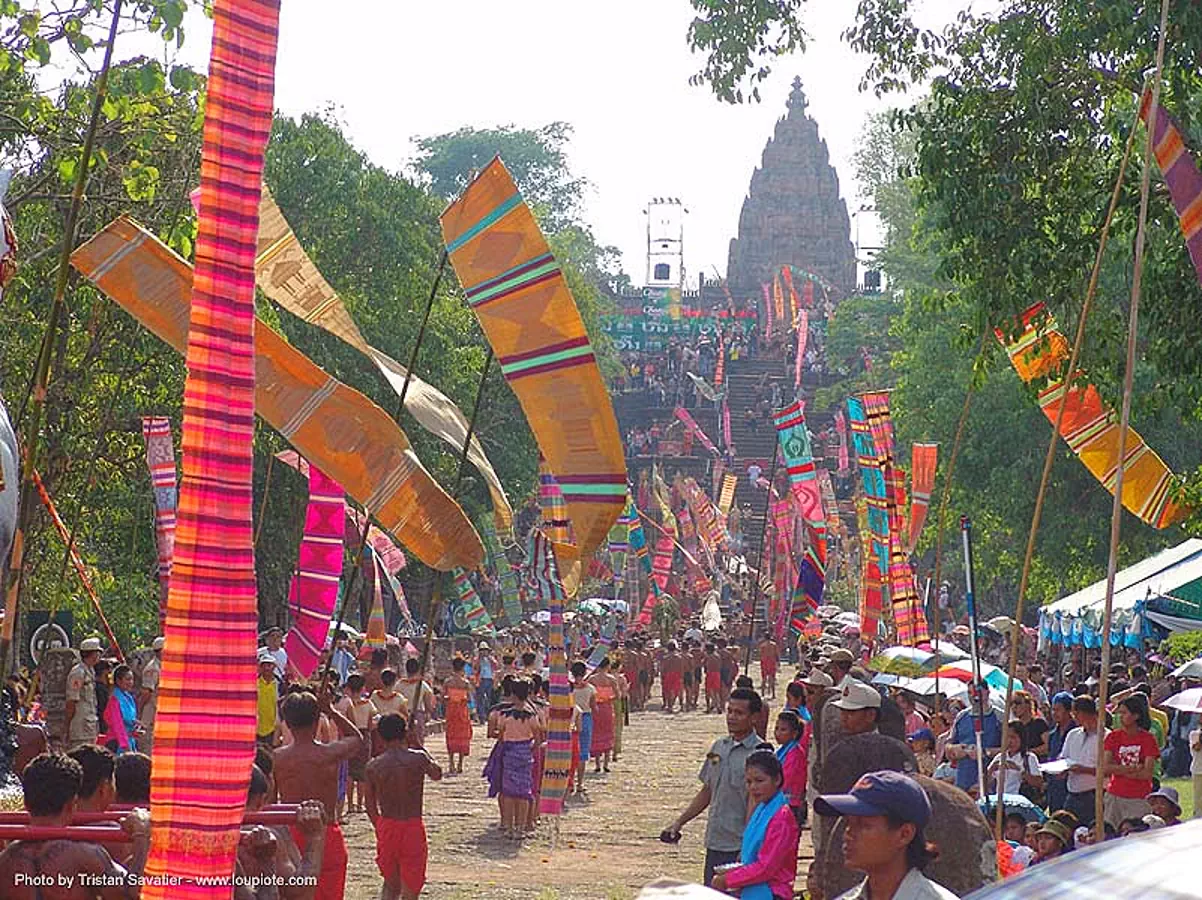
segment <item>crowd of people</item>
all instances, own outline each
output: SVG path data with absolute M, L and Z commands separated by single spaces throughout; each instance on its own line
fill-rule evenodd
M 953 896 L 921 873 L 932 852 L 922 836 L 932 808 L 922 788 L 906 774 L 867 772 L 847 795 L 821 796 L 812 788 L 818 714 L 837 714 L 844 736 L 875 732 L 887 701 L 897 704 L 918 771 L 1006 809 L 1003 832 L 996 836 L 1004 874 L 1012 874 L 1094 843 L 1095 772 L 1104 773 L 1103 826 L 1107 839 L 1180 824 L 1183 800 L 1163 776 L 1180 771 L 1184 746 L 1196 788 L 1202 788 L 1202 723 L 1198 714 L 1158 708 L 1157 702 L 1190 683 L 1152 677 L 1142 663 L 1115 662 L 1106 709 L 1097 703 L 1098 666 L 1084 678 L 1072 666 L 1048 676 L 1039 664 L 1019 665 L 1006 746 L 1002 747 L 1001 713 L 979 691 L 941 702 L 872 684 L 868 648 L 850 628 L 801 641 L 779 710 L 772 716 L 781 664 L 795 652 L 768 637 L 758 643 L 759 685 L 739 672 L 747 648 L 734 628 L 705 633 L 695 617 L 661 639 L 635 628 L 604 639 L 600 620 L 581 614 L 569 632 L 572 756 L 568 796 L 580 796 L 623 758 L 623 732 L 632 714 L 647 710 L 654 695 L 664 715 L 695 710 L 725 715 L 727 735 L 713 743 L 699 771 L 700 790 L 660 836 L 674 843 L 688 823 L 706 811 L 704 883 L 746 897 L 792 897 L 800 837 L 812 814 L 847 817 L 846 864 L 867 874 L 865 883 L 848 897 Z M 428 851 L 423 816 L 424 783 L 465 774 L 465 761 L 479 756 L 489 798 L 496 797 L 499 834 L 518 843 L 537 830 L 550 713 L 547 632 L 528 624 L 457 651 L 436 678 L 416 655 L 397 666 L 387 651 L 339 637 L 312 678 L 302 679 L 289 663 L 279 628 L 266 631 L 259 649 L 257 753 L 247 800 L 249 813 L 294 803 L 297 821 L 288 827 L 245 825 L 238 851 L 238 898 L 258 897 L 253 880 L 272 870 L 292 873 L 287 898 L 342 897 L 348 855 L 341 827 L 352 816 L 364 814 L 374 827 L 384 897 L 417 897 L 424 885 Z M 31 825 L 62 826 L 84 813 L 132 809 L 119 824 L 125 834 L 82 861 L 80 845 L 53 841 L 14 842 L 0 856 L 0 884 L 20 884 L 22 876 L 76 866 L 131 886 L 146 858 L 147 823 L 139 808 L 148 804 L 161 640 L 153 644 L 136 680 L 128 666 L 106 666 L 100 641 L 89 638 L 67 677 L 62 748 L 18 761 Z M 36 706 L 14 678 L 5 691 L 29 720 Z M 445 741 L 446 765 L 434 759 L 437 734 Z M 473 746 L 481 734 L 492 743 L 486 753 Z M 1105 730 L 1101 760 L 1096 753 L 1098 730 Z M 986 759 L 976 759 L 978 729 Z
M 953 894 L 933 883 L 916 884 L 928 854 L 921 831 L 930 807 L 922 789 L 907 774 L 865 773 L 848 797 L 819 797 L 812 786 L 816 749 L 814 730 L 820 710 L 837 714 L 844 737 L 877 732 L 885 703 L 895 703 L 919 772 L 967 792 L 991 815 L 1001 798 L 1005 828 L 996 836 L 1000 870 L 1005 877 L 1095 843 L 1095 782 L 1099 766 L 1104 776 L 1103 829 L 1106 840 L 1181 824 L 1184 806 L 1177 790 L 1162 780 L 1168 770 L 1178 776 L 1184 750 L 1196 797 L 1202 794 L 1202 715 L 1156 705 L 1191 682 L 1163 676 L 1153 679 L 1142 662 L 1117 662 L 1111 669 L 1107 705 L 1100 709 L 1097 693 L 1100 671 L 1096 663 L 1085 680 L 1073 666 L 1048 677 L 1040 664 L 1019 665 L 1006 746 L 1002 747 L 1001 713 L 986 691 L 969 690 L 967 698 L 940 701 L 873 684 L 868 651 L 852 628 L 840 636 L 833 627 L 815 644 L 803 639 L 799 666 L 785 688 L 785 702 L 769 733 L 767 703 L 773 697 L 781 651 L 771 639 L 760 644 L 760 692 L 741 679 L 726 701 L 728 735 L 712 745 L 699 775 L 702 787 L 684 811 L 664 830 L 661 840 L 678 841 L 683 826 L 707 809 L 705 883 L 724 890 L 763 883 L 765 893 L 741 896 L 789 897 L 797 874 L 797 846 L 808 812 L 849 817 L 844 845 L 846 866 L 868 873 L 865 883 L 845 897 L 947 897 Z M 903 853 L 891 865 L 891 876 L 882 880 L 877 867 L 892 852 Z M 888 805 L 906 796 L 907 817 L 893 814 Z M 976 732 L 980 730 L 985 757 L 978 766 Z M 1098 729 L 1103 729 L 1102 756 L 1098 757 Z M 891 836 L 905 822 L 915 827 Z M 978 775 L 983 767 L 986 779 L 983 792 Z

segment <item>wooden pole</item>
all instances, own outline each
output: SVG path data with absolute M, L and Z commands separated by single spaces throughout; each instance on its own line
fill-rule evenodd
M 1116 473 L 1112 511 L 1101 645 L 1101 670 L 1099 678 L 1099 714 L 1101 718 L 1097 732 L 1097 761 L 1095 775 L 1095 832 L 1100 843 L 1104 839 L 1103 798 L 1105 720 L 1109 673 L 1114 588 L 1117 568 L 1117 559 L 1123 509 L 1122 497 L 1125 469 L 1125 456 L 1129 429 L 1138 328 L 1138 316 L 1141 293 L 1151 169 L 1153 164 L 1154 130 L 1159 104 L 1170 0 L 1162 0 L 1156 62 L 1146 132 L 1140 195 L 1140 204 L 1134 255 L 1123 392 L 1120 417 L 1118 448 L 1119 463 Z
M 956 464 L 960 451 L 973 396 L 975 390 L 971 371 L 969 381 L 954 438 L 943 487 L 938 514 L 934 577 L 937 591 L 941 585 L 943 540 L 946 515 Z M 938 669 L 942 666 L 937 662 L 935 677 L 935 709 L 938 713 L 942 707 Z M 937 639 L 941 636 L 942 622 L 942 610 L 937 599 L 935 608 L 934 625 Z M 987 326 L 982 333 L 974 363 L 981 358 L 989 331 Z
M 444 248 L 428 297 L 422 320 L 411 352 L 405 378 L 399 396 L 397 412 L 395 418 L 400 421 L 416 361 L 425 336 L 434 301 L 448 262 L 448 253 Z M 364 503 L 363 510 L 364 518 L 352 569 L 339 611 L 334 632 L 334 645 L 345 621 L 345 613 L 355 588 L 372 520 L 371 510 Z M 320 683 L 323 687 L 327 682 L 333 661 L 332 651 Z
M 1045 500 L 1071 387 L 1076 375 L 1087 322 L 1095 296 L 1110 230 L 1119 199 L 1138 124 L 1138 120 L 1132 124 L 1102 229 L 1094 264 L 1078 323 L 1054 423 L 1046 452 L 1027 541 L 1012 630 L 1005 707 L 1002 722 L 1002 748 L 1007 746 L 1010 714 L 1013 696 L 1013 680 L 1017 665 L 1026 592 Z M 995 824 L 1000 835 L 1005 812 L 999 800 Z
M 465 439 L 462 447 L 455 482 L 450 496 L 457 502 L 466 466 L 468 453 L 474 434 L 494 353 L 490 344 L 483 367 Z M 422 650 L 419 680 L 424 679 L 429 664 L 434 636 L 434 625 L 441 610 L 442 600 L 441 591 L 442 573 L 436 572 L 434 586 L 427 609 L 427 634 Z M 415 695 L 415 705 L 421 700 L 420 696 Z
M 24 475 L 18 503 L 18 524 L 10 552 L 8 579 L 5 594 L 5 614 L 0 635 L 0 672 L 8 671 L 10 663 L 16 663 L 16 654 L 11 661 L 9 655 L 16 628 L 22 582 L 25 536 L 37 502 L 37 493 L 31 475 L 41 465 L 40 452 L 44 407 L 54 354 L 65 311 L 65 295 L 70 272 L 70 256 L 73 250 L 102 107 L 107 95 L 107 87 L 113 52 L 121 15 L 122 0 L 114 0 L 112 13 L 103 60 L 96 82 L 96 90 L 64 225 L 53 299 L 28 396 L 31 414 L 24 453 Z

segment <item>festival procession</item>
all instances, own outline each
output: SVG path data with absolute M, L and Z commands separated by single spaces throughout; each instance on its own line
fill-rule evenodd
M 620 0 L 606 8 L 448 2 L 428 9 L 364 0 L 350 14 L 278 0 L 9 0 L 0 18 L 0 900 L 366 900 L 370 898 L 872 900 L 1202 897 L 1202 334 L 1202 5 L 1176 0 L 809 3 Z

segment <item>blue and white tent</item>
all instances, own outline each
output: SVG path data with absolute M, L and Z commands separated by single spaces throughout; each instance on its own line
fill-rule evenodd
M 1111 644 L 1139 648 L 1155 626 L 1166 631 L 1202 629 L 1202 539 L 1190 539 L 1179 545 L 1165 550 L 1116 573 L 1112 612 Z M 1106 583 L 1104 579 L 1050 604 L 1040 611 L 1039 638 L 1041 650 L 1051 643 L 1094 648 L 1101 646 Z

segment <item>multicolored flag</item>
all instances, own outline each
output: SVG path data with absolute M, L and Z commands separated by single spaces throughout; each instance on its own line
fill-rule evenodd
M 146 416 L 142 420 L 147 462 L 150 473 L 155 502 L 155 518 L 158 555 L 157 571 L 159 586 L 160 609 L 159 614 L 160 630 L 165 620 L 176 528 L 177 476 L 171 427 L 169 418 L 160 416 Z

